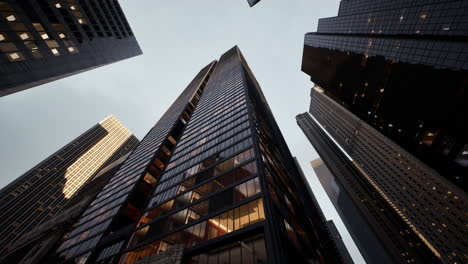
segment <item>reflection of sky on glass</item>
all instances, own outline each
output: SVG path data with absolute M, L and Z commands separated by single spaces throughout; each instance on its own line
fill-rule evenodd
M 12 95 L 0 98 L 0 166 L 1 174 L 0 187 L 5 185 L 108 115 L 113 114 L 140 139 L 145 135 L 201 68 L 237 44 L 240 48 L 260 84 L 278 123 L 293 153 L 297 157 L 314 190 L 328 218 L 337 218 L 336 213 L 316 177 L 309 162 L 317 157 L 315 152 L 295 122 L 295 116 L 308 110 L 310 89 L 313 85 L 305 74 L 300 71 L 304 33 L 316 30 L 318 18 L 337 15 L 339 0 L 316 1 L 306 0 L 263 0 L 251 9 L 245 0 L 196 0 L 158 1 L 150 0 L 128 1 L 121 0 L 121 5 L 142 48 L 144 55 L 110 65 Z M 341 221 L 334 221 L 339 230 L 344 229 Z M 343 234 L 344 240 L 349 244 L 350 236 Z M 358 254 L 355 248 L 351 252 L 355 259 Z

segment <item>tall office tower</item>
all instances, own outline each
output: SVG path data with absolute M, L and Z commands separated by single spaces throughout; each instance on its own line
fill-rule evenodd
M 163 263 L 176 263 L 181 260 L 185 263 L 279 263 L 340 263 L 334 250 L 325 247 L 324 242 L 328 240 L 319 236 L 326 226 L 318 224 L 314 218 L 313 205 L 308 204 L 306 185 L 284 141 L 258 84 L 238 48 L 234 47 L 215 61 L 203 68 L 146 136 L 69 232 L 58 249 L 56 263 Z
M 407 230 L 411 229 L 440 260 L 447 263 L 468 262 L 468 246 L 463 234 L 466 227 L 468 156 L 468 138 L 466 116 L 466 91 L 468 76 L 468 23 L 468 3 L 464 1 L 391 1 L 350 0 L 341 2 L 338 16 L 319 20 L 318 32 L 306 34 L 302 68 L 324 92 L 312 91 L 311 115 L 348 154 L 365 179 L 363 183 L 371 185 L 401 219 L 407 222 Z
M 47 258 L 54 249 L 63 236 L 72 226 L 78 219 L 90 203 L 104 186 L 117 171 L 130 154 L 128 153 L 99 171 L 96 175 L 91 178 L 70 198 L 65 207 L 53 216 L 43 223 L 37 226 L 22 236 L 12 245 L 8 251 L 0 256 L 0 263 L 35 264 L 50 263 Z
M 247 0 L 249 5 L 251 6 L 249 7 L 252 7 L 258 3 L 259 2 L 261 1 L 259 0 Z
M 72 196 L 94 175 L 103 167 L 116 160 L 130 151 L 135 147 L 138 141 L 114 116 L 110 116 L 105 119 L 28 171 L 0 191 L 0 235 L 0 255 L 4 255 L 7 250 L 11 248 L 20 237 L 56 215 L 62 208 L 66 207 Z
M 86 0 L 24 0 L 20 1 L 6 0 L 0 0 L 0 97 L 101 66 L 138 55 L 142 53 L 130 27 L 117 0 L 92 1 Z

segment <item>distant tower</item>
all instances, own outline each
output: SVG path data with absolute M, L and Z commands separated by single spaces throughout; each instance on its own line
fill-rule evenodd
M 131 151 L 136 145 L 138 141 L 127 128 L 122 125 L 114 116 L 109 116 L 58 151 L 12 182 L 0 191 L 0 241 L 0 255 L 4 254 L 16 241 L 21 236 L 57 214 L 62 208 L 66 207 L 69 200 L 82 186 L 102 168 Z
M 65 1 L 33 0 L 24 0 L 18 1 L 8 0 L 0 2 L 0 64 L 0 96 L 3 96 L 108 64 L 138 55 L 142 53 L 130 27 L 117 0 L 88 1 L 76 0 Z

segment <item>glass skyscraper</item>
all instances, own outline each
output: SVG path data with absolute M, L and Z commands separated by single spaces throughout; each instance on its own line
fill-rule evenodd
M 72 196 L 90 179 L 104 167 L 128 153 L 137 145 L 138 139 L 112 115 L 97 124 L 65 146 L 0 190 L 0 223 L 2 227 L 0 231 L 0 254 L 3 255 L 20 237 L 39 225 L 46 222 L 53 217 L 68 204 Z
M 24 0 L 20 1 L 6 0 L 0 0 L 0 97 L 88 70 L 111 63 L 138 55 L 142 53 L 131 29 L 117 0 L 90 1 L 78 0 Z
M 388 239 L 381 239 L 392 256 L 408 257 L 402 261 L 427 263 L 425 251 L 411 253 L 407 248 L 418 251 L 422 246 L 427 248 L 437 260 L 446 263 L 465 263 L 468 259 L 468 245 L 465 238 L 466 223 L 468 159 L 468 139 L 466 115 L 462 109 L 466 108 L 466 81 L 468 77 L 468 26 L 465 22 L 468 17 L 468 6 L 466 1 L 350 1 L 341 1 L 338 17 L 320 19 L 317 32 L 305 34 L 302 70 L 309 75 L 316 86 L 311 93 L 310 115 L 306 114 L 297 118 L 302 128 L 308 127 L 309 138 L 331 171 L 335 170 L 335 175 L 364 214 L 375 228 L 375 232 L 384 231 Z M 342 167 L 342 171 L 337 172 L 335 165 Z
M 328 246 L 332 241 L 325 224 L 320 217 L 321 213 L 308 194 L 307 184 L 289 151 L 259 86 L 238 48 L 234 47 L 223 55 L 203 68 L 136 148 L 67 234 L 56 252 L 59 263 L 145 263 L 149 261 L 180 261 L 187 263 L 342 263 L 337 249 Z

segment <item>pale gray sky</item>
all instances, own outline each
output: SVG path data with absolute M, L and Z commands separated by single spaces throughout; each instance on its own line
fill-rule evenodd
M 343 232 L 344 227 L 309 164 L 317 155 L 297 125 L 294 116 L 308 110 L 310 89 L 312 85 L 308 76 L 300 71 L 304 33 L 316 30 L 318 18 L 337 15 L 339 0 L 263 0 L 253 8 L 249 8 L 246 0 L 178 0 L 164 1 L 146 0 L 130 1 L 120 0 L 122 7 L 143 51 L 143 55 L 54 82 L 0 98 L 0 188 L 4 186 L 107 116 L 112 113 L 140 139 L 144 136 L 201 68 L 235 45 L 239 46 L 262 88 L 270 106 L 292 152 L 298 159 L 328 219 L 333 219 L 341 233 L 356 263 L 364 262 L 347 232 Z

